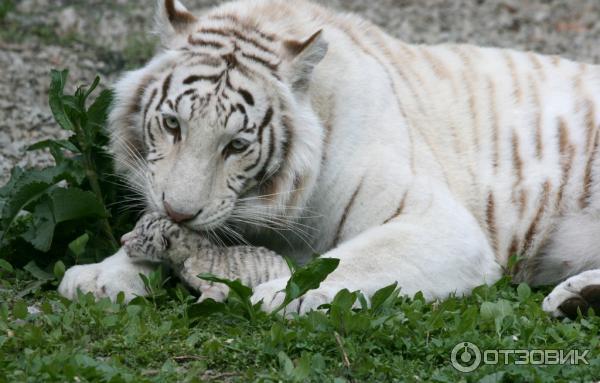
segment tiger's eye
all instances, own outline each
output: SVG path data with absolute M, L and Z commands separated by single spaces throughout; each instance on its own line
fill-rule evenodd
M 248 141 L 241 139 L 233 139 L 230 144 L 232 148 L 233 149 L 240 152 L 244 150 L 248 147 Z
M 225 157 L 227 157 L 231 154 L 235 154 L 244 152 L 249 146 L 250 142 L 244 139 L 237 138 L 239 139 L 233 139 L 225 148 L 223 153 Z
M 164 123 L 166 127 L 170 130 L 174 131 L 179 129 L 180 128 L 178 119 L 176 117 L 172 116 L 165 116 L 164 119 Z

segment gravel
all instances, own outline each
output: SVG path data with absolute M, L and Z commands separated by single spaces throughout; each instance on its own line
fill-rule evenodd
M 2 0 L 14 5 L 3 18 L 0 10 L 0 185 L 5 183 L 13 166 L 43 166 L 49 164 L 51 160 L 47 153 L 26 152 L 27 146 L 39 140 L 64 136 L 53 121 L 47 102 L 50 68 L 70 68 L 70 87 L 91 81 L 96 74 L 100 74 L 104 85 L 110 85 L 123 70 L 141 65 L 151 54 L 155 38 L 147 33 L 151 27 L 153 10 L 150 1 L 118 0 Z M 390 33 L 406 41 L 417 43 L 463 42 L 489 46 L 507 47 L 559 55 L 582 61 L 600 63 L 600 0 L 380 0 L 376 1 L 350 0 L 323 0 L 318 2 L 343 11 L 355 12 L 381 26 Z M 199 12 L 220 2 L 212 0 L 183 0 L 189 7 Z

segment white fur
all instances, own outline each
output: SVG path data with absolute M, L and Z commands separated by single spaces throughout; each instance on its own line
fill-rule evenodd
M 285 169 L 287 190 L 291 190 L 294 174 L 304 178 L 303 190 L 276 195 L 276 203 L 264 207 L 275 213 L 294 213 L 301 223 L 314 228 L 314 235 L 304 248 L 289 238 L 305 258 L 313 249 L 326 257 L 340 258 L 340 266 L 320 288 L 310 293 L 301 306 L 297 301 L 290 307 L 302 313 L 330 300 L 341 288 L 364 291 L 367 295 L 396 280 L 406 295 L 421 291 L 431 300 L 453 294 L 466 294 L 477 285 L 496 282 L 507 263 L 512 242 L 516 241 L 526 259 L 521 277 L 533 283 L 556 282 L 587 269 L 600 267 L 594 236 L 598 228 L 600 162 L 596 156 L 591 172 L 593 183 L 588 205 L 579 206 L 590 148 L 586 140 L 586 117 L 591 114 L 596 132 L 600 121 L 600 70 L 595 66 L 508 50 L 462 46 L 410 46 L 388 36 L 374 26 L 354 16 L 334 14 L 310 3 L 273 0 L 253 0 L 225 4 L 198 21 L 204 27 L 218 24 L 209 15 L 234 14 L 269 33 L 300 41 L 320 30 L 329 47 L 324 59 L 315 67 L 306 93 L 297 93 L 288 85 L 265 83 L 264 89 L 251 89 L 264 97 L 274 93 L 288 100 L 295 128 L 290 162 Z M 197 150 L 173 158 L 178 173 L 163 184 L 179 190 L 172 197 L 179 206 L 199 206 L 215 188 L 202 181 L 215 169 L 206 158 L 212 153 L 198 141 Z M 146 76 L 177 61 L 175 52 L 167 52 L 139 71 L 128 74 L 117 86 L 117 98 L 124 101 Z M 284 280 L 275 280 L 257 288 L 253 300 L 263 300 L 268 311 L 280 301 Z M 560 154 L 560 120 L 568 127 L 567 139 L 573 158 L 558 204 L 568 156 Z M 121 102 L 110 116 L 115 137 L 135 128 L 122 121 L 125 106 Z M 172 49 L 185 45 L 185 36 L 169 36 Z M 64 277 L 70 286 L 73 279 L 91 278 L 75 271 Z M 538 156 L 536 127 L 539 126 L 543 152 Z M 319 213 L 317 218 L 308 218 L 304 212 Z M 594 105 L 587 115 L 585 100 Z M 189 194 L 192 185 L 203 193 Z M 393 217 L 404 200 L 402 213 Z M 161 208 L 156 202 L 149 205 L 160 212 Z M 256 115 L 263 113 L 258 100 Z M 543 107 L 537 110 L 536 98 Z M 296 209 L 287 209 L 293 201 Z M 576 233 L 574 227 L 585 229 Z

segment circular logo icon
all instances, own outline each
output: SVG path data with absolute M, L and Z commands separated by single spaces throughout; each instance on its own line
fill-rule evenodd
M 454 347 L 451 353 L 451 362 L 453 367 L 458 371 L 466 373 L 471 372 L 478 368 L 481 362 L 481 353 L 479 349 L 475 344 L 468 342 L 461 342 Z

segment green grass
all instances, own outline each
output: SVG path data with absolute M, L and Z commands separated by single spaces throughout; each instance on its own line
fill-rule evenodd
M 477 288 L 471 297 L 428 304 L 420 297 L 408 299 L 391 294 L 387 299 L 381 299 L 375 309 L 349 309 L 354 297 L 347 292 L 339 295 L 328 313 L 314 312 L 305 317 L 288 319 L 259 313 L 250 320 L 235 299 L 226 305 L 194 305 L 194 299 L 179 286 L 161 287 L 157 279 L 148 281 L 156 295 L 153 299 L 137 299 L 129 304 L 94 301 L 91 296 L 81 295 L 74 303 L 59 297 L 54 290 L 57 281 L 32 269 L 38 280 L 23 270 L 0 272 L 0 381 L 12 382 L 67 381 L 153 382 L 172 381 L 418 381 L 454 382 L 463 381 L 504 382 L 589 381 L 600 376 L 599 337 L 600 318 L 593 316 L 572 321 L 550 319 L 539 307 L 546 291 L 531 291 L 526 285 L 514 286 L 505 278 L 494 286 Z M 469 374 L 459 373 L 450 364 L 450 352 L 461 341 L 471 341 L 483 349 L 591 349 L 587 357 L 589 365 L 544 366 L 520 365 L 483 366 Z M 28 313 L 27 306 L 34 306 L 40 312 Z M 55 272 L 59 275 L 63 272 L 59 266 Z

